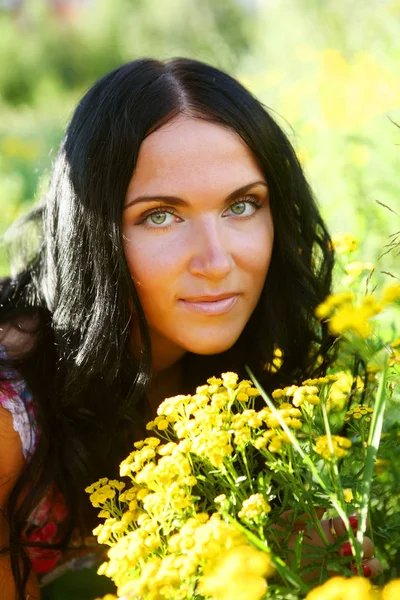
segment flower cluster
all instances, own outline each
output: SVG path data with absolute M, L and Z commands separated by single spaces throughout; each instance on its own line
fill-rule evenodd
M 349 450 L 352 444 L 350 440 L 346 438 L 339 436 L 335 435 L 329 436 L 325 435 L 318 438 L 316 444 L 316 453 L 320 455 L 327 460 L 331 460 L 335 457 L 339 459 L 347 456 Z M 330 439 L 332 445 L 330 447 Z
M 120 466 L 120 473 L 127 483 L 103 478 L 87 488 L 93 505 L 101 508 L 99 515 L 105 521 L 94 530 L 100 543 L 109 544 L 108 559 L 98 571 L 112 578 L 117 585 L 119 597 L 162 600 L 186 600 L 195 599 L 226 600 L 231 597 L 255 600 L 269 597 L 267 579 L 274 576 L 276 565 L 272 552 L 279 553 L 281 534 L 277 535 L 274 523 L 281 518 L 282 508 L 273 501 L 289 483 L 294 489 L 299 477 L 303 477 L 303 489 L 307 490 L 308 470 L 294 465 L 294 444 L 303 447 L 314 459 L 314 465 L 323 457 L 325 466 L 317 468 L 328 473 L 337 459 L 345 459 L 352 448 L 352 440 L 325 430 L 322 426 L 324 410 L 345 422 L 367 420 L 374 409 L 349 400 L 350 388 L 358 389 L 343 370 L 276 390 L 272 394 L 275 405 L 256 409 L 256 399 L 261 393 L 250 380 L 239 381 L 235 372 L 211 378 L 192 395 L 182 395 L 167 399 L 159 406 L 156 418 L 146 427 L 155 434 L 135 443 L 133 450 Z M 329 594 L 361 590 L 365 580 L 340 578 L 327 583 Z M 345 488 L 342 501 L 353 508 L 357 498 L 352 489 Z M 307 600 L 318 600 L 326 588 L 316 588 L 307 595 Z M 294 581 L 289 568 L 281 565 L 279 573 L 281 577 L 287 572 L 289 581 Z M 259 462 L 264 460 L 264 467 L 256 474 Z M 338 403 L 336 393 L 346 400 Z M 223 574 L 230 571 L 228 580 Z M 364 430 L 356 435 L 367 435 Z
M 263 517 L 269 513 L 271 509 L 270 505 L 266 501 L 262 494 L 258 493 L 254 494 L 247 499 L 243 501 L 241 509 L 238 514 L 238 517 L 242 519 L 253 520 L 257 520 L 261 517 Z
M 358 246 L 358 242 L 356 238 L 352 234 L 346 233 L 339 233 L 332 236 L 332 245 L 335 252 L 339 254 L 343 254 L 355 251 Z
M 266 448 L 270 453 L 280 453 L 283 445 L 290 442 L 286 434 L 281 430 L 279 417 L 292 429 L 302 428 L 301 412 L 295 403 L 283 402 L 278 409 L 278 415 L 266 407 L 256 412 L 254 406 L 254 399 L 261 394 L 251 381 L 245 380 L 238 382 L 238 376 L 234 373 L 225 373 L 219 378 L 213 377 L 208 380 L 208 384 L 198 387 L 195 395 L 180 396 L 166 399 L 157 410 L 158 416 L 146 426 L 150 430 L 158 430 L 160 434 L 168 434 L 184 441 L 184 448 L 197 456 L 206 457 L 213 467 L 219 468 L 237 452 L 242 450 L 250 443 L 258 449 Z M 307 396 L 307 400 L 317 404 L 316 394 Z
M 358 420 L 364 419 L 365 421 L 369 422 L 371 418 L 371 413 L 373 413 L 373 409 L 370 407 L 358 404 L 356 404 L 350 409 L 346 412 L 345 421 Z
M 395 283 L 387 286 L 383 291 L 380 300 L 373 295 L 364 295 L 361 299 L 357 299 L 357 294 L 353 292 L 349 291 L 342 292 L 330 295 L 317 308 L 315 312 L 316 316 L 322 320 L 328 320 L 329 330 L 334 335 L 338 335 L 346 332 L 350 332 L 361 338 L 366 338 L 372 334 L 373 330 L 372 319 L 377 315 L 382 312 L 385 306 L 400 301 L 400 283 Z
M 400 513 L 398 494 L 398 428 L 395 419 L 382 419 L 386 398 L 398 389 L 400 358 L 400 338 L 395 336 L 395 325 L 383 326 L 385 337 L 379 336 L 377 326 L 390 305 L 396 307 L 400 299 L 400 286 L 396 283 L 386 287 L 380 295 L 358 294 L 353 282 L 374 272 L 372 264 L 353 261 L 344 269 L 348 290 L 327 297 L 315 312 L 320 320 L 326 321 L 331 332 L 339 336 L 334 361 L 323 376 L 311 378 L 274 390 L 269 398 L 250 373 L 251 379 L 239 381 L 237 373 L 229 372 L 210 378 L 193 393 L 164 399 L 154 419 L 146 425 L 150 436 L 135 443 L 131 453 L 119 465 L 123 482 L 103 478 L 87 488 L 92 504 L 100 509 L 101 523 L 94 531 L 100 543 L 109 545 L 108 559 L 98 570 L 115 581 L 118 597 L 127 600 L 287 600 L 337 600 L 349 597 L 359 600 L 395 600 L 400 595 L 398 579 L 379 589 L 363 578 L 352 576 L 351 561 L 337 561 L 336 546 L 324 540 L 319 519 L 370 511 L 369 522 Z M 310 528 L 320 533 L 322 542 L 310 573 L 306 553 Z M 340 236 L 332 242 L 337 254 L 353 252 L 358 245 L 352 236 Z M 358 569 L 362 568 L 362 529 L 355 534 L 348 525 L 347 534 L 357 551 L 354 556 Z M 272 363 L 264 366 L 264 374 L 278 373 L 285 361 L 284 353 L 275 347 Z M 400 540 L 400 526 L 392 516 L 389 537 Z M 379 559 L 388 566 L 391 557 L 384 558 L 386 546 L 378 549 Z M 375 502 L 366 505 L 373 489 Z M 332 571 L 344 576 L 329 579 Z M 377 430 L 386 424 L 387 432 Z M 103 600 L 115 600 L 110 594 Z
M 322 390 L 329 390 L 338 378 L 334 375 L 306 381 L 303 386 L 294 386 L 274 391 L 273 396 L 278 406 L 255 409 L 255 400 L 261 394 L 250 380 L 239 381 L 236 373 L 223 373 L 220 378 L 212 377 L 192 395 L 182 395 L 167 399 L 158 406 L 157 417 L 146 426 L 156 434 L 134 444 L 134 449 L 120 465 L 120 475 L 128 479 L 128 484 L 103 478 L 87 488 L 92 504 L 102 509 L 98 515 L 106 520 L 93 531 L 101 544 L 109 544 L 108 560 L 98 571 L 112 578 L 118 587 L 118 594 L 129 597 L 169 599 L 190 598 L 195 592 L 217 600 L 225 600 L 233 590 L 216 584 L 227 565 L 235 565 L 235 596 L 240 597 L 242 581 L 248 582 L 243 590 L 243 599 L 259 600 L 267 588 L 266 578 L 274 572 L 267 545 L 257 549 L 234 523 L 243 523 L 248 527 L 263 528 L 268 521 L 273 494 L 265 489 L 254 489 L 253 472 L 256 460 L 264 460 L 271 470 L 270 477 L 280 470 L 284 456 L 292 460 L 291 440 L 321 402 Z M 225 520 L 227 512 L 235 519 L 233 524 Z M 244 466 L 247 476 L 239 475 Z M 244 572 L 239 569 L 238 564 L 243 564 Z
M 392 581 L 385 586 L 383 590 L 379 590 L 371 584 L 371 582 L 363 578 L 359 577 L 346 578 L 342 577 L 334 577 L 322 585 L 315 588 L 306 596 L 306 600 L 342 600 L 345 598 L 350 598 L 353 600 L 397 600 L 400 596 L 400 579 Z

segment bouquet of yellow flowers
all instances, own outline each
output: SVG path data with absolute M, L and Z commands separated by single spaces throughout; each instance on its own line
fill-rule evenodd
M 100 508 L 99 517 L 105 520 L 94 531 L 100 544 L 109 544 L 108 559 L 98 570 L 115 581 L 119 598 L 150 600 L 300 600 L 340 600 L 348 597 L 354 600 L 397 600 L 400 596 L 399 548 L 400 544 L 399 449 L 400 424 L 395 412 L 399 410 L 400 339 L 396 338 L 396 312 L 400 299 L 400 283 L 387 286 L 380 295 L 359 294 L 359 278 L 370 280 L 372 265 L 348 261 L 344 266 L 347 291 L 330 296 L 317 309 L 317 318 L 327 321 L 331 332 L 339 337 L 335 359 L 325 376 L 275 390 L 269 398 L 249 371 L 249 379 L 241 381 L 232 371 L 210 379 L 192 394 L 165 399 L 158 408 L 157 417 L 147 425 L 150 437 L 135 443 L 132 453 L 119 465 L 122 481 L 102 479 L 87 488 L 92 504 Z M 384 589 L 376 587 L 362 577 L 362 543 L 368 527 L 374 534 L 374 542 L 379 558 L 389 574 Z M 342 518 L 351 549 L 352 561 L 336 552 L 345 539 L 329 539 L 321 524 L 321 516 Z M 336 244 L 346 252 L 356 244 L 343 236 Z M 318 533 L 321 543 L 317 549 L 309 540 L 310 526 Z M 273 368 L 278 369 L 282 356 L 277 348 Z

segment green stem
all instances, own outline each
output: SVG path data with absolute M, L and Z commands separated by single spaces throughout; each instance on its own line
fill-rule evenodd
M 332 504 L 343 521 L 348 532 L 352 535 L 352 532 L 348 518 L 342 507 L 339 499 L 335 493 L 332 493 L 324 481 L 320 476 L 316 467 L 310 458 L 306 455 L 293 434 L 286 424 L 273 403 L 262 388 L 257 380 L 248 366 L 245 367 L 254 384 L 260 392 L 261 397 L 262 397 L 267 405 L 272 411 L 282 428 L 288 436 L 292 444 L 312 473 L 315 479 L 324 491 L 328 494 Z M 328 541 L 322 527 L 319 527 L 319 531 L 321 538 L 326 545 L 328 545 Z
M 255 535 L 239 523 L 228 513 L 223 512 L 223 517 L 225 518 L 240 531 L 245 534 L 245 535 L 254 546 L 261 551 L 270 554 L 273 565 L 278 573 L 284 581 L 287 581 L 299 589 L 300 592 L 304 594 L 308 593 L 309 588 L 298 575 L 294 572 L 285 564 L 283 560 L 278 557 L 272 555 L 271 551 L 267 543 L 261 540 Z
M 246 454 L 244 450 L 243 449 L 240 453 L 242 457 L 243 462 L 245 467 L 247 477 L 250 484 L 252 494 L 253 492 L 254 494 L 254 490 L 252 478 L 249 470 L 247 458 Z
M 374 469 L 377 453 L 379 448 L 382 431 L 386 400 L 386 386 L 388 362 L 388 358 L 386 357 L 374 407 L 367 445 L 366 461 L 361 491 L 360 516 L 357 533 L 357 540 L 362 548 L 363 539 L 367 526 L 367 522 L 369 502 Z
M 321 402 L 321 408 L 325 429 L 327 436 L 329 450 L 332 458 L 331 463 L 331 475 L 335 491 L 342 506 L 345 506 L 345 500 L 339 472 L 335 454 L 330 426 L 325 401 Z M 349 539 L 357 564 L 362 561 L 362 544 L 357 543 L 352 529 L 346 527 Z

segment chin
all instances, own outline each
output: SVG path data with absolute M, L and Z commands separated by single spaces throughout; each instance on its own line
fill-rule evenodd
M 219 354 L 224 352 L 228 350 L 234 345 L 237 340 L 239 336 L 227 340 L 223 340 L 219 339 L 213 340 L 208 339 L 202 340 L 197 340 L 192 344 L 187 344 L 187 350 L 193 354 L 204 355 L 210 355 Z

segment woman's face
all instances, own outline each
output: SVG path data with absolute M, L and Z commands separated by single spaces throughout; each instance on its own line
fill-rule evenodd
M 264 284 L 270 262 L 273 243 L 273 228 L 266 180 L 254 156 L 248 147 L 234 131 L 204 120 L 180 116 L 148 136 L 141 145 L 136 169 L 128 187 L 123 215 L 123 232 L 127 262 L 149 326 L 153 352 L 153 369 L 157 371 L 169 367 L 187 351 L 199 354 L 213 354 L 228 350 L 238 339 L 256 306 Z M 138 332 L 132 331 L 134 341 Z

